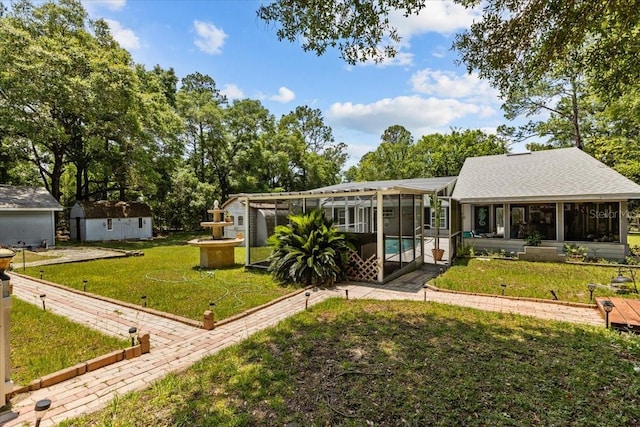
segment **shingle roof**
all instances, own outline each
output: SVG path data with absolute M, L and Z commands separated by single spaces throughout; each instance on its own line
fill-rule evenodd
M 486 156 L 467 158 L 462 168 L 452 197 L 463 203 L 497 201 L 613 200 L 622 200 L 640 198 L 640 186 L 592 157 L 578 148 L 566 148 L 528 153 Z
M 0 185 L 0 210 L 32 210 L 60 211 L 64 209 L 57 200 L 43 187 L 14 186 L 4 185 Z
M 145 203 L 140 202 L 110 201 L 103 200 L 101 201 L 80 201 L 76 203 L 83 208 L 85 218 L 118 218 L 141 217 L 152 217 L 150 206 Z

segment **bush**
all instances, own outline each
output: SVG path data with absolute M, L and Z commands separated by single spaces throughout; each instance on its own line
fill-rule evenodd
M 306 286 L 331 285 L 345 276 L 348 263 L 348 252 L 354 248 L 348 241 L 344 233 L 339 232 L 331 220 L 325 218 L 324 212 L 320 210 L 314 210 L 306 214 L 293 214 L 288 216 L 290 224 L 286 226 L 277 226 L 274 235 L 269 238 L 269 244 L 273 245 L 274 249 L 268 260 L 270 264 L 268 269 L 274 276 L 276 280 L 282 283 L 298 283 Z

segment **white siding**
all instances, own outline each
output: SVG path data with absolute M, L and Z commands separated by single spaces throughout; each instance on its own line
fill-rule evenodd
M 91 219 L 81 220 L 81 226 L 85 242 L 86 241 L 120 240 L 133 239 L 146 239 L 152 237 L 152 223 L 150 217 L 144 217 L 143 220 L 142 228 L 139 228 L 139 217 L 132 218 L 112 218 L 112 228 L 110 231 L 107 226 L 108 222 L 107 218 L 99 219 Z M 83 226 L 83 221 L 87 226 Z
M 17 241 L 24 241 L 27 246 L 40 247 L 45 239 L 49 247 L 55 245 L 55 238 L 54 215 L 52 211 L 0 211 L 0 244 L 11 246 L 20 246 Z

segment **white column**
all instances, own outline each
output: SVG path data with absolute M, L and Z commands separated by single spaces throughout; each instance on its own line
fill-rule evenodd
M 13 391 L 13 384 L 10 378 L 11 371 L 10 356 L 10 311 L 12 303 L 9 291 L 10 282 L 9 277 L 2 273 L 0 276 L 0 281 L 2 288 L 2 296 L 0 299 L 0 353 L 4 359 L 0 364 L 0 378 L 2 382 L 0 385 L 0 406 L 6 405 L 6 395 Z
M 376 221 L 377 225 L 376 229 L 377 243 L 377 253 L 378 275 L 378 282 L 382 283 L 384 278 L 384 234 L 383 211 L 383 195 L 379 190 L 376 194 L 377 198 L 377 217 Z
M 557 241 L 562 242 L 565 240 L 564 233 L 564 203 L 559 201 L 556 205 L 556 237 Z
M 245 265 L 250 265 L 250 237 L 249 233 L 250 227 L 250 210 L 249 199 L 245 197 L 245 206 L 244 227 L 245 261 Z M 253 225 L 257 227 L 257 223 Z

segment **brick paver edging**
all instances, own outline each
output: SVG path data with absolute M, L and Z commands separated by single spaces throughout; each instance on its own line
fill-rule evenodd
M 596 309 L 597 305 L 594 303 L 591 304 L 557 300 L 553 300 L 527 297 L 520 297 L 504 295 L 500 295 L 481 293 L 443 289 L 437 287 L 433 285 L 425 284 L 426 288 L 432 291 L 446 293 L 466 295 L 498 298 L 519 301 L 523 301 L 543 303 L 567 306 L 569 307 L 584 308 L 589 308 Z
M 149 352 L 149 340 L 147 335 L 145 344 L 140 343 L 132 347 L 114 351 L 68 368 L 43 376 L 35 380 L 24 386 L 16 387 L 7 395 L 7 400 L 19 394 L 38 390 L 41 388 L 49 387 L 73 378 L 118 362 L 135 358 Z
M 185 324 L 189 326 L 202 329 L 203 327 L 203 322 L 161 311 L 155 310 L 151 308 L 138 305 L 83 291 L 60 284 L 52 282 L 11 271 L 11 274 L 30 280 L 77 294 L 129 308 L 181 323 Z M 308 287 L 299 289 L 270 301 L 264 304 L 249 309 L 235 315 L 215 322 L 215 325 L 223 325 L 250 315 L 287 299 L 295 296 L 312 288 L 313 287 Z

